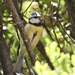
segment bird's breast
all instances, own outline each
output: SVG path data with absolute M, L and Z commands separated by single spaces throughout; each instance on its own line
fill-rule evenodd
M 39 31 L 43 31 L 43 26 L 36 26 L 31 24 L 27 24 L 25 27 L 26 32 L 30 31 L 34 33 Z

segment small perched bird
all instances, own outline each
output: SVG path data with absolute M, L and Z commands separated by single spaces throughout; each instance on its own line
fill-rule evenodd
M 40 39 L 42 35 L 43 31 L 43 25 L 41 21 L 41 15 L 37 12 L 32 12 L 30 15 L 29 19 L 28 24 L 26 24 L 24 29 L 25 29 L 26 32 L 28 37 L 30 40 L 31 46 L 33 50 L 35 46 L 36 46 Z M 23 57 L 24 59 L 25 49 L 26 49 L 23 42 L 21 42 L 22 41 L 23 41 L 21 38 L 20 42 L 21 48 L 20 50 L 16 64 L 13 70 L 13 71 L 18 73 L 19 71 L 20 73 Z

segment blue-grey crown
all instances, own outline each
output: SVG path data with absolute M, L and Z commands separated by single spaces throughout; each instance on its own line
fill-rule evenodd
M 33 12 L 30 14 L 30 18 L 35 17 L 40 17 L 41 15 L 37 12 Z
M 33 16 L 37 16 L 36 12 L 32 12 L 31 15 Z

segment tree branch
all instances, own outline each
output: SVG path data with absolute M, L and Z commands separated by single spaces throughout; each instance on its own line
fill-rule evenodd
M 38 49 L 47 62 L 49 66 L 52 70 L 54 70 L 54 66 L 53 65 L 46 54 L 44 47 L 41 42 L 40 40 L 39 43 L 37 45 Z
M 11 62 L 10 56 L 8 51 L 10 50 L 7 48 L 7 47 L 5 39 L 3 38 L 2 29 L 2 16 L 0 11 L 0 55 L 1 63 L 3 70 L 3 75 L 14 75 L 12 67 Z
M 65 1 L 67 8 L 68 14 L 72 25 L 71 26 L 71 30 L 70 28 L 71 32 L 71 36 L 75 41 L 75 7 L 74 0 L 65 0 Z
M 31 48 L 30 42 L 24 29 L 24 25 L 19 16 L 19 14 L 18 14 L 16 9 L 12 1 L 13 0 L 5 0 L 5 1 L 10 7 L 10 11 L 11 9 L 12 15 L 13 17 L 16 25 L 20 32 L 23 39 L 25 45 L 27 49 L 26 49 L 30 57 L 32 65 L 36 64 L 35 63 L 34 53 Z

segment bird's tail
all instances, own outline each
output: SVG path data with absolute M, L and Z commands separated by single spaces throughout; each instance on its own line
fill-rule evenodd
M 13 72 L 18 73 L 21 71 L 22 62 L 23 60 L 23 56 L 18 56 L 18 57 L 17 61 L 13 70 Z

